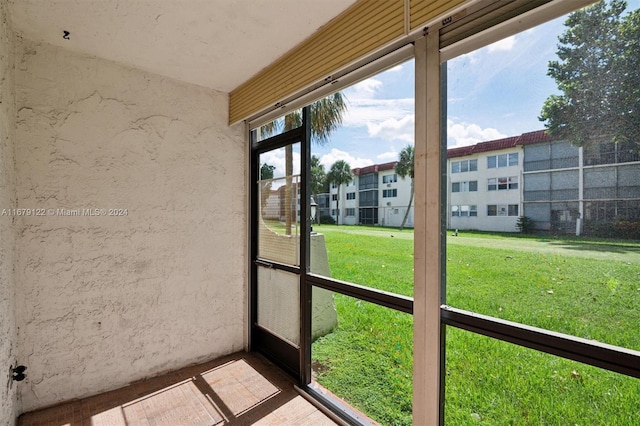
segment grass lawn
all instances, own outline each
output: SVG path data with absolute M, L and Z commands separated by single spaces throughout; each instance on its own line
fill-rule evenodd
M 547 238 L 462 232 L 458 237 L 447 237 L 447 304 L 456 307 L 634 349 L 640 351 L 640 243 L 612 241 Z M 621 425 L 640 424 L 640 381 L 450 327 L 447 331 L 446 358 L 446 422 L 453 425 L 477 424 L 496 425 Z M 318 382 L 382 424 L 411 424 L 412 316 L 336 294 L 339 323 L 335 330 L 313 343 L 313 358 Z M 313 229 L 325 234 L 332 276 L 339 279 L 412 296 L 413 272 L 413 234 L 410 230 L 322 225 Z

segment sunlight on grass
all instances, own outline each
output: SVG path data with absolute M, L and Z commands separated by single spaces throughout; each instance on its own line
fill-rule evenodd
M 606 425 L 640 425 L 640 413 L 637 409 L 637 402 L 640 397 L 640 380 L 633 378 L 465 331 L 449 327 L 447 331 L 446 361 L 445 416 L 446 424 L 457 425 Z
M 336 295 L 336 305 L 340 322 L 334 332 L 318 339 L 312 346 L 313 367 L 318 382 L 357 408 L 382 424 L 411 424 L 412 406 L 412 375 L 413 319 L 411 315 L 379 306 L 342 295 Z
M 640 308 L 640 243 L 549 238 L 543 243 L 554 250 L 545 251 L 539 238 L 484 234 L 478 238 L 494 240 L 492 247 L 467 243 L 460 238 L 447 244 L 447 303 L 455 307 L 633 349 L 640 350 L 637 315 Z M 526 425 L 549 424 L 638 424 L 636 404 L 640 397 L 640 381 L 460 330 L 450 329 L 447 333 L 447 395 L 446 418 L 449 424 L 511 424 Z M 338 325 L 334 331 L 313 344 L 314 365 L 318 367 L 318 382 L 383 424 L 411 424 L 411 388 L 397 379 L 412 372 L 412 321 L 398 320 L 398 312 L 336 294 Z M 405 295 L 413 295 L 413 231 L 384 228 L 322 225 L 313 229 L 325 234 L 332 277 Z M 591 256 L 594 250 L 616 253 L 624 249 L 625 260 L 604 260 Z

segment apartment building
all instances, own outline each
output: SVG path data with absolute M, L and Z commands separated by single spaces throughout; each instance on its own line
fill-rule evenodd
M 380 164 L 352 169 L 354 179 L 347 184 L 341 186 L 339 192 L 337 185 L 331 183 L 330 192 L 330 214 L 338 224 L 356 225 L 374 225 L 398 227 L 401 225 L 409 205 L 411 194 L 411 185 L 410 178 L 401 178 L 395 171 L 396 161 Z M 405 226 L 413 227 L 413 208 L 411 208 Z
M 516 221 L 522 213 L 522 202 L 523 185 L 522 180 L 523 146 L 550 140 L 544 131 L 535 131 L 516 136 L 484 142 L 469 146 L 449 149 L 447 153 L 447 227 L 453 229 L 472 229 L 503 232 L 516 232 Z
M 596 224 L 608 223 L 618 220 L 640 220 L 640 156 L 630 143 L 599 142 L 580 149 L 566 141 L 547 140 L 523 147 L 524 158 L 523 165 L 524 190 L 523 195 L 523 214 L 533 219 L 537 229 L 557 233 L 573 233 L 592 232 Z
M 600 142 L 581 148 L 563 140 L 553 140 L 543 129 L 512 137 L 479 143 L 472 146 L 449 149 L 447 155 L 447 227 L 454 229 L 473 229 L 490 231 L 515 232 L 518 216 L 527 216 L 533 220 L 537 230 L 558 233 L 575 233 L 590 232 L 595 224 L 623 220 L 640 220 L 640 158 L 631 143 Z
M 638 220 L 640 216 L 640 157 L 631 144 L 599 143 L 582 149 L 563 140 L 553 140 L 543 129 L 511 137 L 483 142 L 469 146 L 449 149 L 447 153 L 447 187 L 446 226 L 450 229 L 516 232 L 518 216 L 528 216 L 534 221 L 537 230 L 559 233 L 576 233 L 589 232 L 594 223 L 610 222 L 616 220 Z M 323 212 L 330 215 L 341 224 L 356 225 L 400 226 L 409 203 L 411 180 L 400 178 L 395 172 L 396 161 L 353 169 L 354 179 L 339 189 L 332 184 L 329 194 L 321 194 Z M 413 207 L 405 226 L 413 227 Z

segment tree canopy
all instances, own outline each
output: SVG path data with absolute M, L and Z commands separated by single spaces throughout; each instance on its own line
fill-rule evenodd
M 311 168 L 310 172 L 311 176 L 311 191 L 313 195 L 317 197 L 317 194 L 325 192 L 324 190 L 326 185 L 326 173 L 324 167 L 324 165 L 320 163 L 320 159 L 316 156 L 314 154 L 311 158 Z
M 342 184 L 346 184 L 352 180 L 353 176 L 351 170 L 351 168 L 347 162 L 343 160 L 338 160 L 331 166 L 329 171 L 327 175 L 327 180 L 328 182 L 336 184 L 337 188 L 336 214 L 338 218 L 340 217 L 339 210 L 340 191 L 340 187 Z M 339 224 L 339 220 L 337 220 L 335 224 Z
M 559 60 L 549 61 L 548 75 L 554 78 L 562 94 L 549 96 L 543 105 L 540 117 L 551 135 L 571 141 L 574 145 L 583 146 L 602 141 L 633 142 L 636 150 L 640 147 L 640 43 L 640 10 L 623 15 L 627 5 L 621 0 L 602 1 L 570 14 L 565 22 L 566 30 L 559 38 L 557 54 Z
M 340 91 L 314 102 L 310 106 L 311 113 L 310 124 L 312 141 L 322 146 L 329 141 L 331 133 L 337 129 L 342 123 L 343 116 L 347 109 L 346 99 Z M 302 114 L 301 110 L 297 110 L 285 115 L 284 119 L 275 120 L 261 127 L 261 131 L 263 135 L 268 136 L 272 135 L 281 130 L 285 132 L 296 128 L 302 126 Z
M 403 148 L 399 154 L 399 159 L 395 167 L 395 171 L 400 177 L 404 178 L 408 176 L 412 179 L 414 178 L 414 146 L 408 145 L 404 148 Z
M 273 179 L 274 175 L 275 166 L 264 163 L 260 168 L 260 179 L 262 180 Z
M 342 117 L 347 108 L 345 98 L 341 92 L 337 92 L 311 104 L 310 108 L 311 114 L 310 120 L 311 140 L 321 145 L 329 142 L 330 134 L 342 124 Z M 261 133 L 266 136 L 272 135 L 281 129 L 286 132 L 301 126 L 302 122 L 302 110 L 298 110 L 285 115 L 282 120 L 275 120 L 261 127 Z M 291 145 L 285 145 L 285 177 L 286 181 L 285 194 L 285 206 L 291 206 L 293 198 L 293 188 L 291 178 L 293 171 L 293 151 Z M 293 214 L 291 207 L 285 210 L 285 233 L 290 236 L 292 226 Z
M 411 180 L 410 198 L 407 209 L 400 227 L 401 231 L 404 227 L 408 218 L 412 203 L 414 194 L 414 146 L 408 145 L 399 152 L 399 159 L 395 167 L 396 173 L 402 178 L 409 176 Z

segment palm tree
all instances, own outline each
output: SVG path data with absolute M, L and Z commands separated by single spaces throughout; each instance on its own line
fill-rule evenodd
M 315 201 L 318 202 L 318 193 L 324 192 L 324 188 L 326 183 L 326 173 L 324 167 L 324 165 L 320 163 L 320 159 L 315 155 L 311 157 L 311 168 L 310 172 L 311 186 L 311 191 Z M 319 213 L 316 219 L 319 224 Z
M 337 188 L 336 213 L 337 219 L 335 224 L 339 225 L 339 216 L 340 218 L 339 210 L 340 188 L 341 184 L 346 184 L 352 180 L 352 175 L 351 168 L 347 162 L 343 160 L 338 160 L 331 166 L 330 170 L 327 175 L 327 182 L 336 184 Z
M 408 207 L 406 211 L 401 225 L 400 230 L 404 229 L 411 207 L 414 194 L 414 147 L 409 145 L 402 149 L 399 155 L 399 159 L 395 167 L 396 173 L 403 179 L 407 176 L 409 176 L 411 180 L 410 191 L 410 197 Z
M 330 134 L 341 125 L 343 114 L 346 110 L 346 99 L 340 91 L 326 97 L 311 104 L 311 138 L 313 142 L 323 145 L 329 141 Z M 285 146 L 285 177 L 286 181 L 285 190 L 285 228 L 287 236 L 291 234 L 292 218 L 291 206 L 293 190 L 291 179 L 293 172 L 293 154 L 291 145 Z M 297 110 L 285 116 L 283 121 L 276 120 L 261 127 L 261 133 L 266 136 L 271 135 L 281 128 L 285 132 L 301 126 L 302 122 L 302 110 Z
M 261 208 L 264 209 L 266 205 L 266 201 L 268 200 L 272 186 L 272 181 L 274 174 L 275 166 L 264 163 L 260 168 L 260 180 L 268 182 L 262 182 L 261 193 L 260 192 L 261 200 Z

